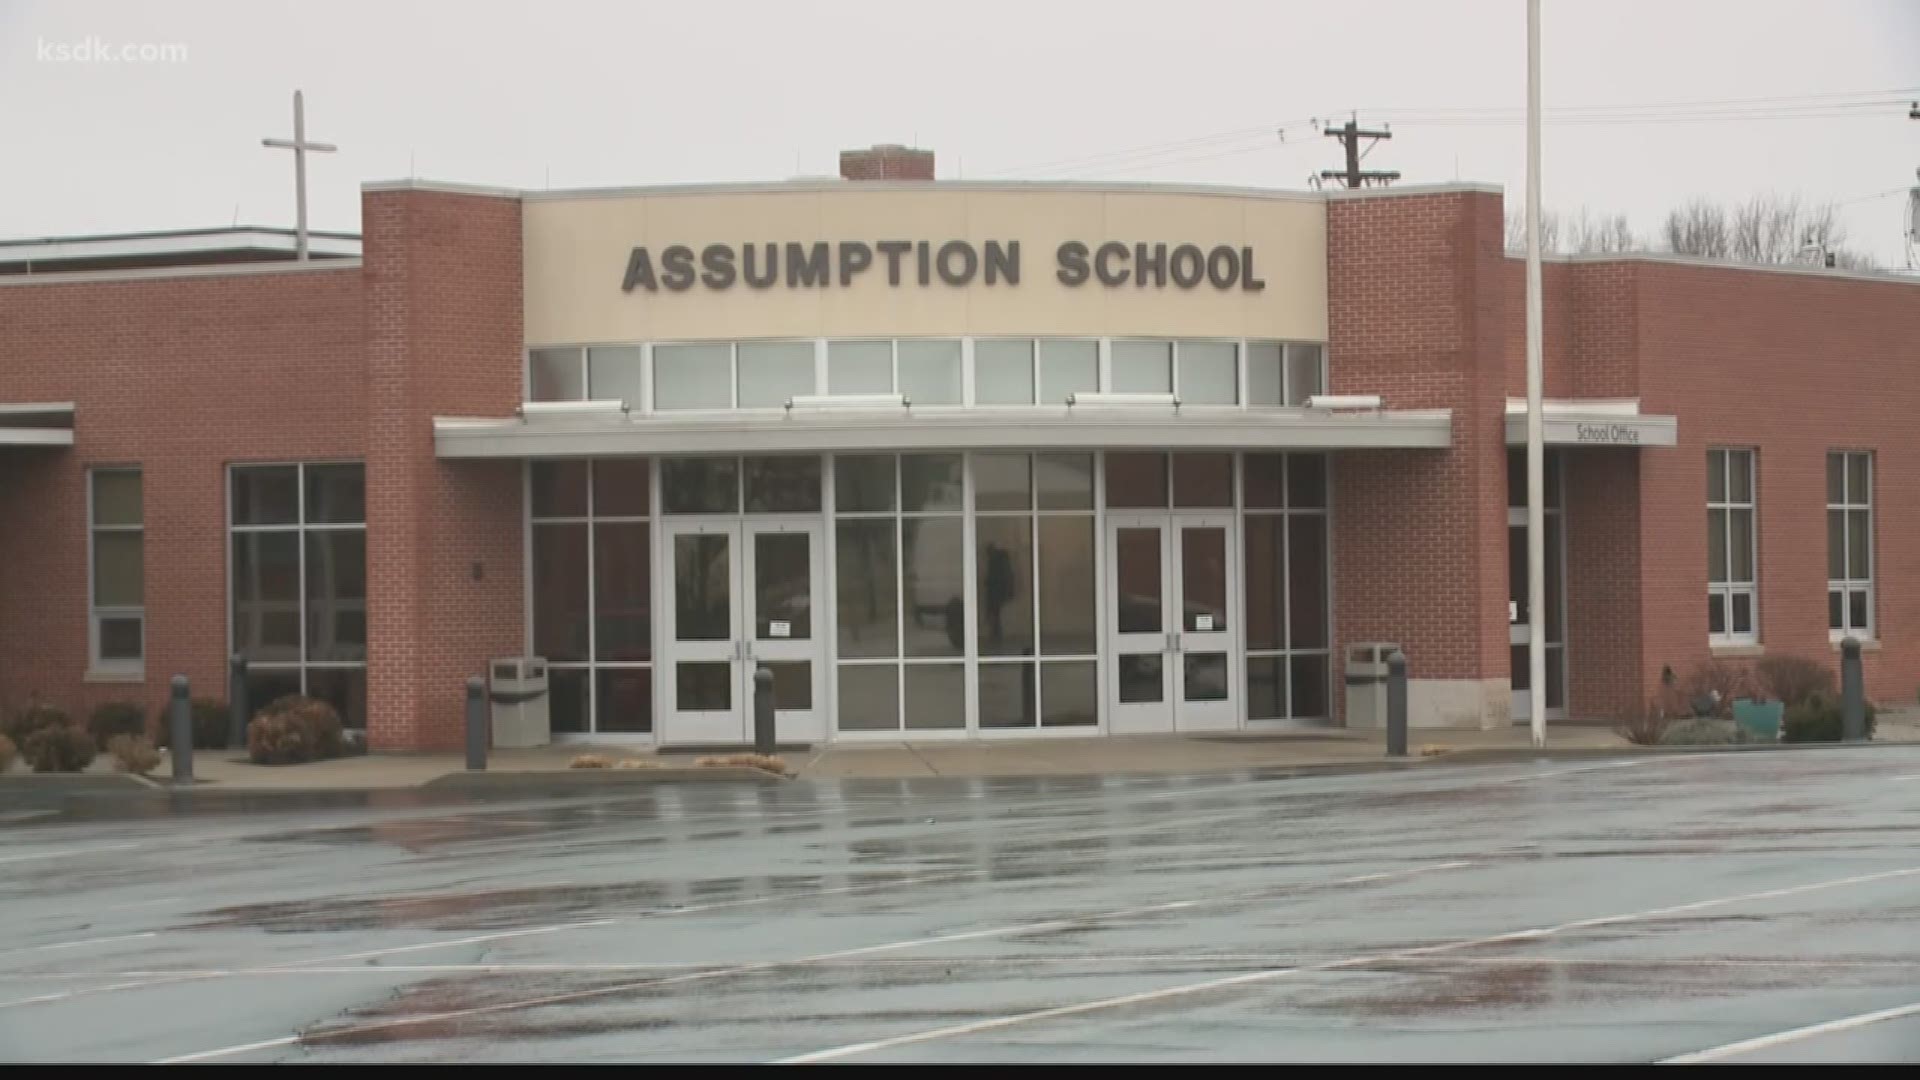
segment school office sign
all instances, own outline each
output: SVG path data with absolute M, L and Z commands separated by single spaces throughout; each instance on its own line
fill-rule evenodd
M 684 292 L 697 287 L 721 292 L 742 285 L 751 289 L 817 289 L 852 286 L 861 276 L 884 274 L 889 287 L 969 286 L 974 284 L 1018 286 L 1022 276 L 1022 244 L 1018 241 L 845 240 L 804 242 L 686 245 L 668 245 L 656 254 L 645 245 L 631 248 L 622 281 L 623 292 Z M 1053 276 L 1065 287 L 1086 286 L 1262 291 L 1267 286 L 1257 271 L 1253 246 L 1066 240 L 1054 249 Z

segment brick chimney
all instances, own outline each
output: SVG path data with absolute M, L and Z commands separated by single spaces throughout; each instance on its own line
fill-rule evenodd
M 840 177 L 849 180 L 913 180 L 930 181 L 934 179 L 934 153 L 929 150 L 911 148 L 898 144 L 879 144 L 867 149 L 843 150 L 839 158 Z

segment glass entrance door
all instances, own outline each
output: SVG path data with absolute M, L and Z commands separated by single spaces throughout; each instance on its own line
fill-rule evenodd
M 1107 527 L 1111 570 L 1109 642 L 1113 661 L 1109 677 L 1110 729 L 1115 734 L 1236 729 L 1239 725 L 1238 632 L 1229 598 L 1237 594 L 1238 580 L 1232 549 L 1232 514 L 1177 514 L 1169 515 L 1109 515 Z
M 733 744 L 744 742 L 748 734 L 742 691 L 747 643 L 741 632 L 739 585 L 741 578 L 740 525 L 736 522 L 680 522 L 664 523 L 664 576 L 669 588 L 669 625 L 663 652 L 665 681 L 660 742 Z
M 1228 600 L 1239 593 L 1239 582 L 1232 550 L 1233 524 L 1232 514 L 1176 514 L 1173 519 L 1174 592 L 1178 599 L 1173 644 L 1177 665 L 1171 674 L 1176 684 L 1176 731 L 1228 730 L 1238 726 L 1238 628 Z
M 774 522 L 751 520 L 744 526 L 748 615 L 744 697 L 748 737 L 752 737 L 752 676 L 758 667 L 772 670 L 777 738 L 783 743 L 824 741 L 825 735 L 822 681 L 825 668 L 823 610 L 815 601 L 822 574 L 822 527 L 818 521 Z
M 1111 571 L 1108 608 L 1110 621 L 1109 730 L 1115 734 L 1170 732 L 1173 728 L 1173 703 L 1169 675 L 1172 664 L 1174 629 L 1170 618 L 1168 567 L 1170 561 L 1168 529 L 1164 515 L 1119 515 L 1108 516 L 1107 529 Z
M 1509 532 L 1511 716 L 1514 723 L 1529 723 L 1531 719 L 1529 648 L 1532 630 L 1527 591 L 1527 531 L 1524 509 L 1509 511 Z M 1562 556 L 1561 513 L 1551 510 L 1545 513 L 1546 627 L 1546 715 L 1549 721 L 1566 718 L 1564 623 L 1564 562 Z

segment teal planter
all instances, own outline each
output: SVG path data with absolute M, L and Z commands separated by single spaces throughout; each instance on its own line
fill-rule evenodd
M 1736 724 L 1741 730 L 1763 741 L 1774 742 L 1779 741 L 1785 704 L 1778 702 L 1757 702 L 1743 698 L 1736 699 L 1733 705 L 1733 717 Z

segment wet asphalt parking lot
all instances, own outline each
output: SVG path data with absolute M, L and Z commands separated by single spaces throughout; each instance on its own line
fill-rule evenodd
M 634 785 L 544 793 L 338 795 L 0 802 L 0 1059 L 184 1061 L 979 1061 L 1247 1060 L 1596 1061 L 1912 1061 L 1920 1056 L 1920 746 L 1432 766 L 1370 774 Z

